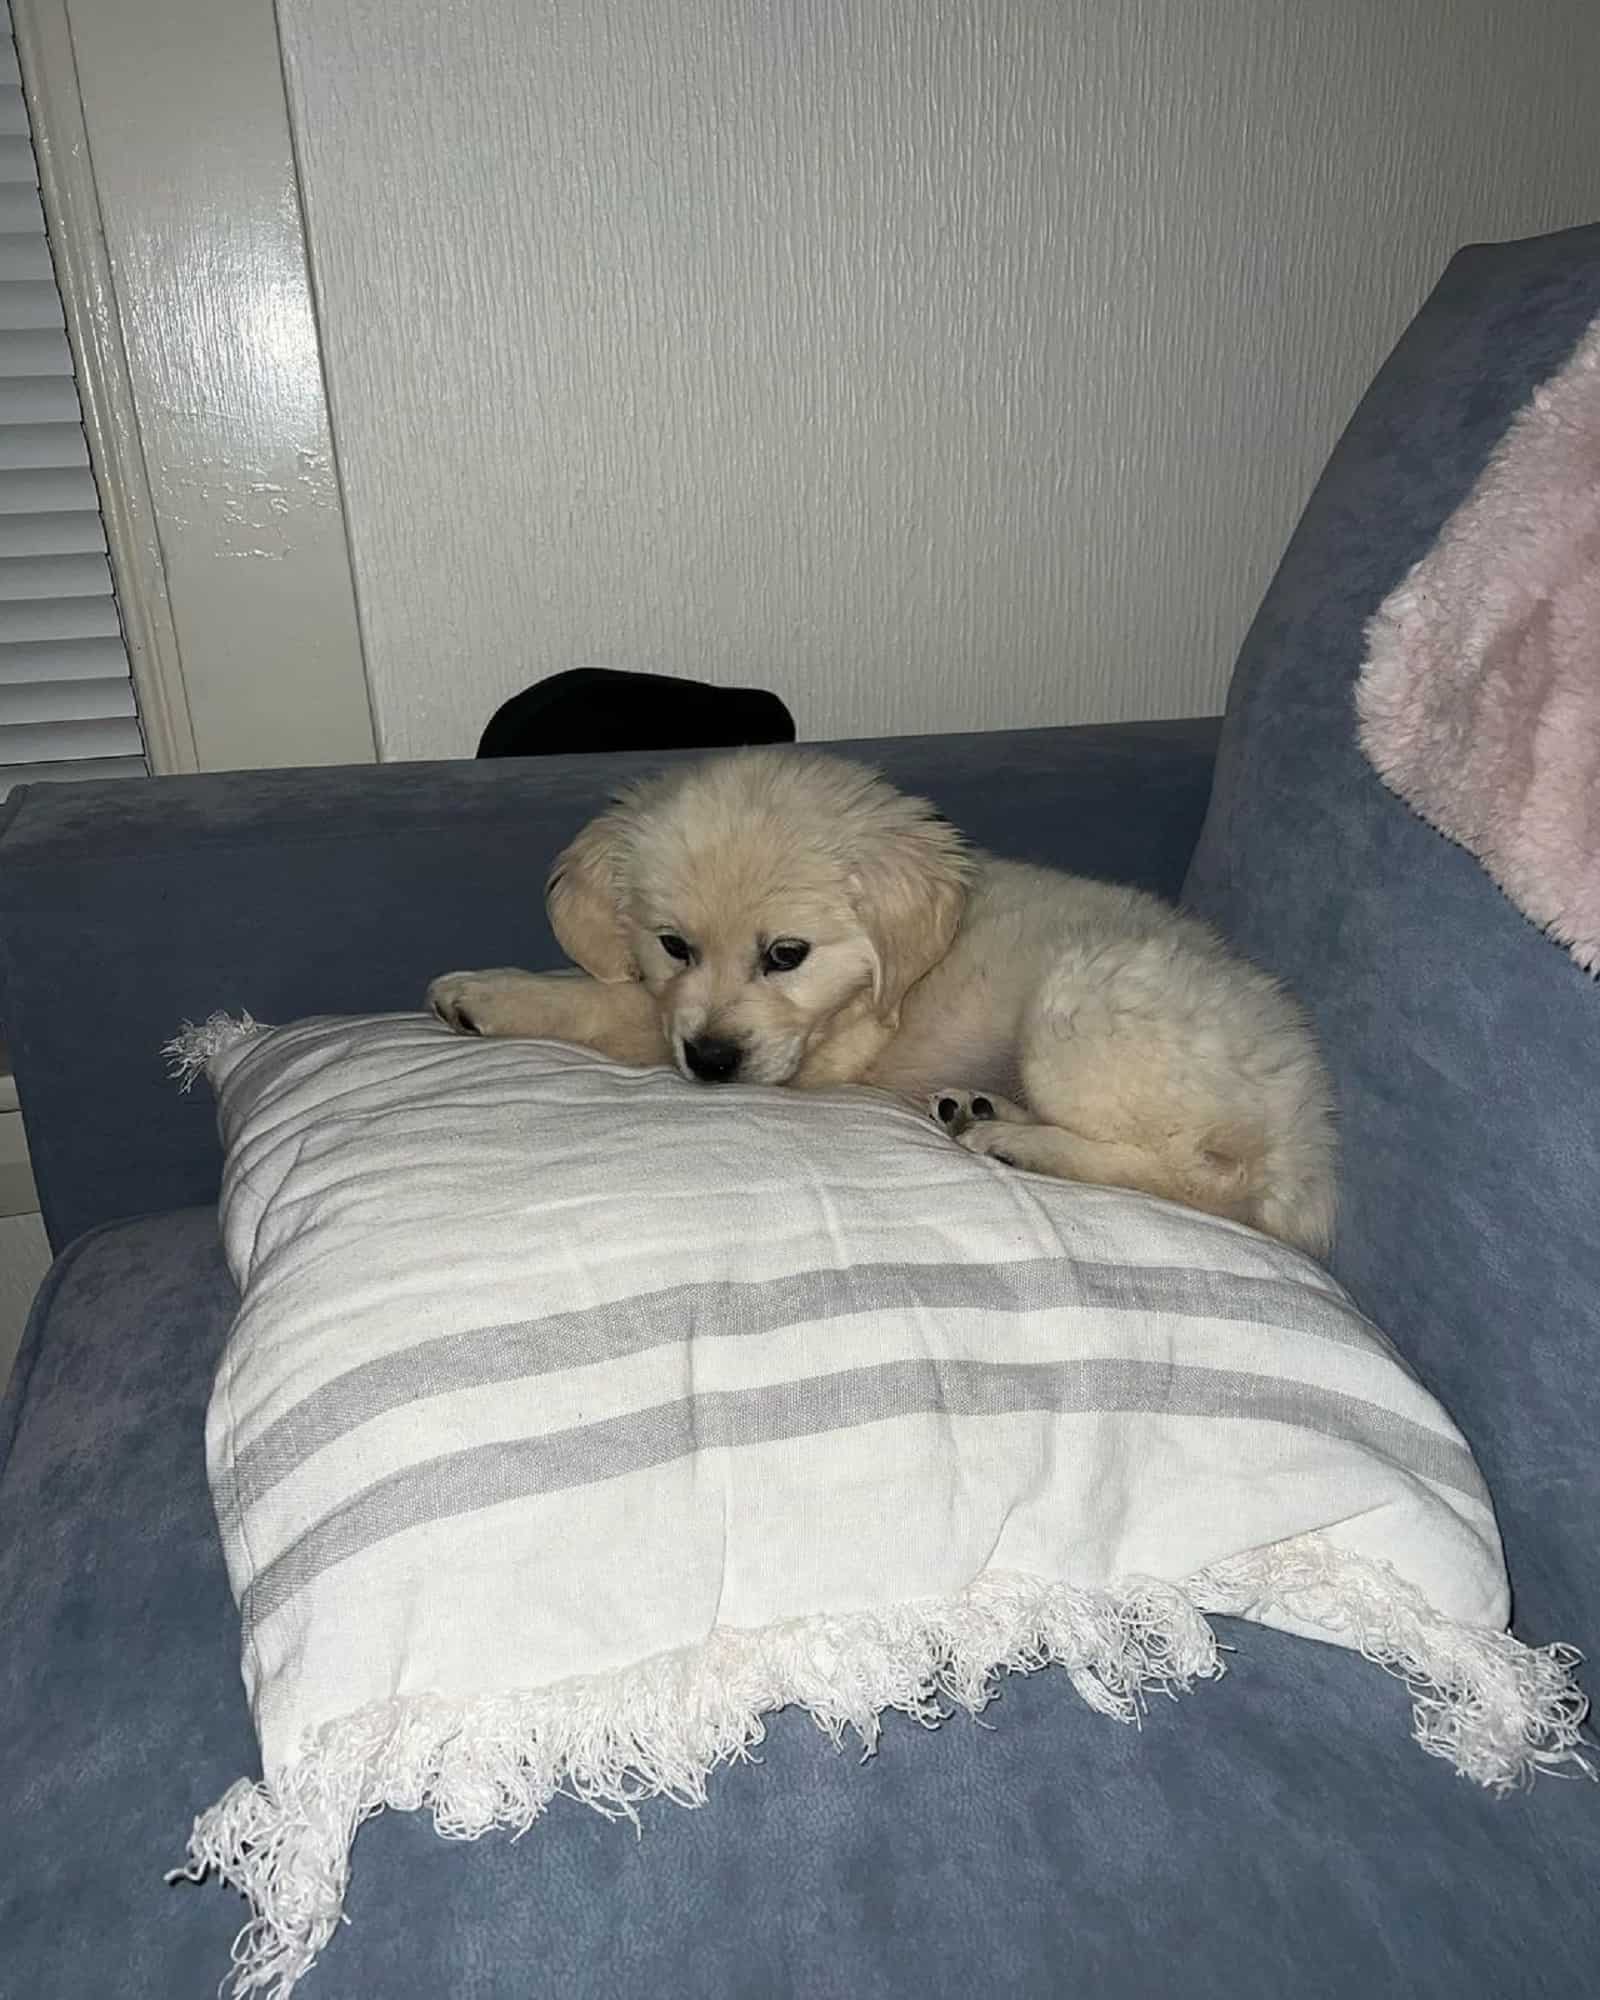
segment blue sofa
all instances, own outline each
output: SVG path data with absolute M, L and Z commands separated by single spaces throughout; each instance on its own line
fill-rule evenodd
M 211 1216 L 219 1165 L 209 1106 L 170 1088 L 157 1050 L 181 1017 L 247 1007 L 260 1018 L 415 1005 L 428 975 L 458 963 L 556 962 L 538 898 L 544 860 L 637 760 L 570 760 L 253 774 L 20 792 L 0 821 L 0 996 L 57 1261 L 39 1296 L 0 1423 L 0 1994 L 202 1996 L 215 1991 L 243 1906 L 219 1887 L 162 1886 L 194 1816 L 255 1760 L 202 1462 L 202 1410 L 234 1302 Z M 1600 1785 L 1553 1781 L 1497 1801 L 1409 1745 L 1405 1690 L 1345 1652 L 1248 1628 L 1227 1677 L 1126 1731 L 1088 1712 L 1058 1674 L 1014 1680 L 981 1726 L 890 1726 L 875 1760 L 836 1755 L 805 1718 L 777 1717 L 760 1763 L 723 1772 L 706 1810 L 647 1809 L 641 1836 L 564 1801 L 521 1843 L 445 1844 L 417 1817 L 385 1816 L 359 1837 L 346 1931 L 306 1982 L 306 1998 L 702 2000 L 1184 1995 L 1186 2000 L 1497 2000 L 1600 1989 Z M 1498 1494 L 1522 1636 L 1600 1643 L 1600 988 L 1518 916 L 1478 867 L 1386 794 L 1355 749 L 1351 700 L 1364 620 L 1462 499 L 1514 412 L 1600 310 L 1600 228 L 1461 253 L 1383 371 L 1330 463 L 1246 643 L 1224 724 L 1085 729 L 853 744 L 995 849 L 1179 892 L 1302 994 L 1315 1013 L 1341 1097 L 1347 1158 L 1335 1270 L 1457 1415 Z

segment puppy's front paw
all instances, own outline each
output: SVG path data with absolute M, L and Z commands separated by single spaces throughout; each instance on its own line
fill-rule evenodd
M 426 993 L 426 1005 L 440 1020 L 457 1033 L 484 1036 L 498 1033 L 497 1021 L 507 980 L 515 975 L 497 971 L 463 971 L 440 976 L 431 982 Z

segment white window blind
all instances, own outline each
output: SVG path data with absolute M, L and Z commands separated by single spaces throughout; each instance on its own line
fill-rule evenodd
M 9 0 L 0 0 L 0 797 L 20 782 L 145 774 L 147 768 L 60 298 L 47 241 L 31 135 L 12 34 Z

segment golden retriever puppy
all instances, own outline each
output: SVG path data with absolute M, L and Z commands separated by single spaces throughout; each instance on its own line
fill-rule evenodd
M 923 800 L 902 795 L 871 771 L 823 754 L 788 749 L 740 751 L 658 776 L 627 792 L 557 859 L 546 889 L 552 929 L 582 973 L 454 972 L 432 982 L 428 1004 L 460 1032 L 571 1040 L 633 1065 L 666 1062 L 705 1084 L 873 1085 L 926 1105 L 960 1145 L 1002 1163 L 1056 1177 L 1141 1190 L 1246 1223 L 1315 1254 L 1327 1250 L 1334 1217 L 1334 1140 L 1328 1083 L 1304 1015 L 1268 976 L 1231 954 L 1205 925 L 1142 892 L 978 854 Z

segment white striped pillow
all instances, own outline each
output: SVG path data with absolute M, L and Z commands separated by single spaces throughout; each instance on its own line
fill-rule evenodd
M 881 1712 L 981 1706 L 998 1671 L 1059 1662 L 1095 1707 L 1131 1720 L 1145 1695 L 1222 1671 L 1204 1612 L 1228 1611 L 1356 1647 L 1409 1682 L 1422 1746 L 1493 1786 L 1572 1756 L 1583 1707 L 1562 1648 L 1531 1651 L 1504 1634 L 1508 1593 L 1490 1500 L 1467 1447 L 1445 1414 L 1324 1271 L 1269 1238 L 1140 1196 L 1047 1181 L 973 1158 L 912 1111 L 870 1091 L 709 1090 L 554 1044 L 459 1039 L 425 1017 L 391 1016 L 265 1029 L 216 1019 L 173 1045 L 183 1067 L 211 1075 L 227 1154 L 221 1224 L 242 1303 L 210 1406 L 208 1452 L 266 1781 L 238 1784 L 195 1826 L 189 1874 L 215 1869 L 252 1899 L 237 1979 L 293 1985 L 337 1923 L 354 1829 L 379 1806 L 426 1807 L 454 1835 L 528 1824 L 560 1788 L 615 1810 L 648 1793 L 699 1798 L 710 1770 L 761 1737 L 761 1716 L 789 1702 L 872 1745 Z

